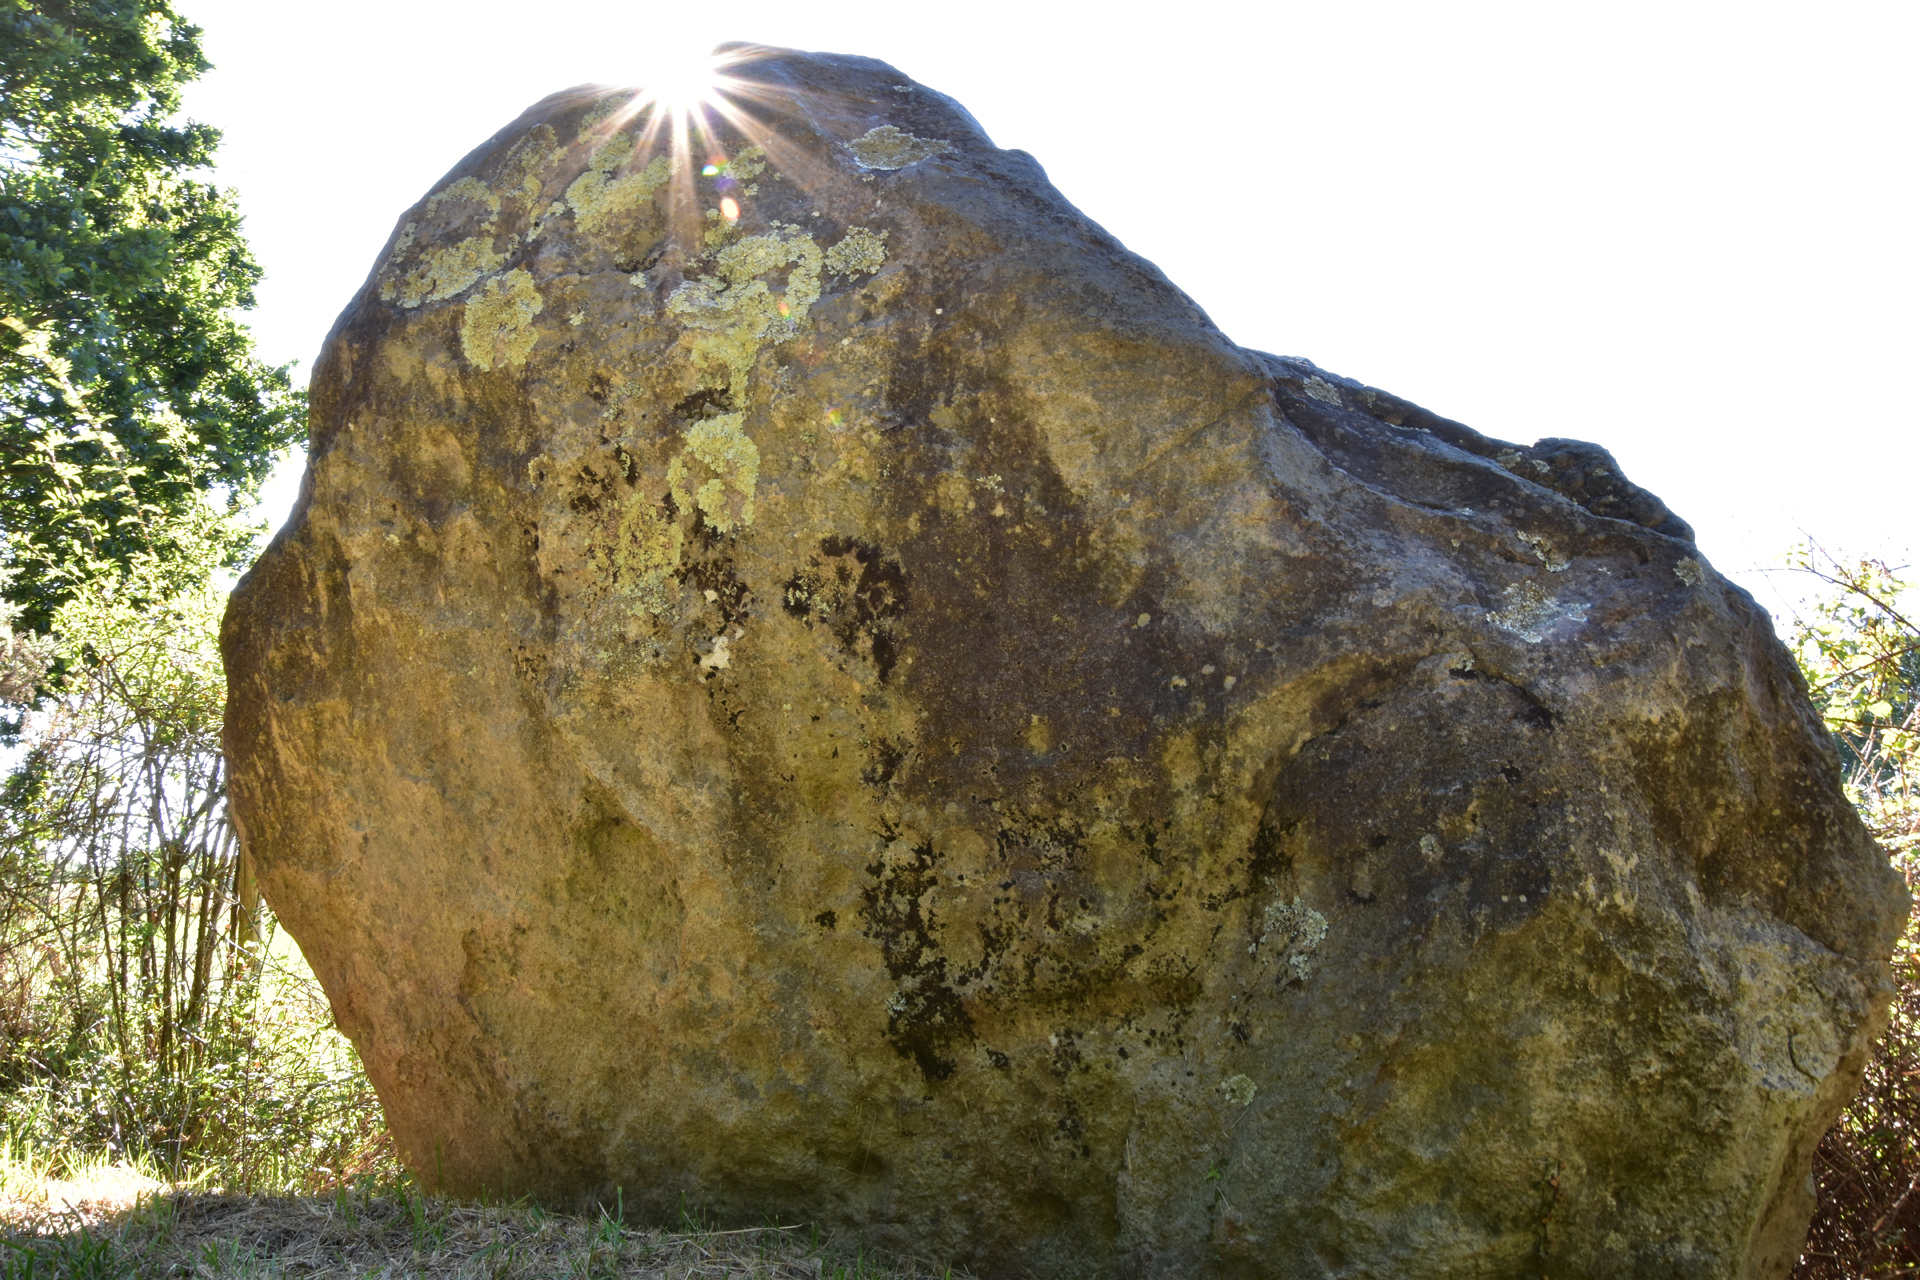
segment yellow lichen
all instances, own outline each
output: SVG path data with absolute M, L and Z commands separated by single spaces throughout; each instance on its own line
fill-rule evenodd
M 587 143 L 597 136 L 604 136 L 607 130 L 601 126 L 617 113 L 630 110 L 637 96 L 631 91 L 622 90 L 600 95 L 581 117 L 575 143 Z
M 719 210 L 711 209 L 706 212 L 705 218 L 710 225 L 704 232 L 702 238 L 704 243 L 709 251 L 719 248 L 738 238 L 740 231 L 737 223 L 724 220 Z
M 764 344 L 797 334 L 820 295 L 823 256 L 817 245 L 797 228 L 776 226 L 767 234 L 743 238 L 713 254 L 714 273 L 684 282 L 668 300 L 667 311 L 696 333 L 691 354 L 706 387 L 725 387 L 736 406 L 745 403 L 749 375 Z M 745 411 L 736 411 L 700 421 L 684 432 L 684 450 L 669 463 L 668 480 L 674 499 L 684 509 L 697 508 L 709 524 L 723 533 L 752 522 L 760 457 L 758 447 L 744 432 Z M 785 286 L 777 291 L 766 278 L 785 271 Z M 695 485 L 694 465 L 711 474 Z
M 586 171 L 568 187 L 565 199 L 575 212 L 575 229 L 588 234 L 599 233 L 613 215 L 651 200 L 655 192 L 669 180 L 674 170 L 674 163 L 667 155 L 656 155 L 642 170 L 619 177 L 614 176 L 622 165 L 632 159 L 635 143 L 629 134 L 617 134 L 595 150 Z
M 850 276 L 858 272 L 872 273 L 878 271 L 886 259 L 885 241 L 889 232 L 883 231 L 876 233 L 864 227 L 849 228 L 844 238 L 827 250 L 824 256 L 824 264 L 829 273 Z
M 467 303 L 461 330 L 462 349 L 469 361 L 479 370 L 492 370 L 499 362 L 523 366 L 539 335 L 530 322 L 544 307 L 544 302 L 528 271 L 516 269 L 489 281 L 485 288 Z
M 1488 622 L 1531 643 L 1540 643 L 1547 631 L 1562 621 L 1587 621 L 1586 604 L 1559 601 L 1532 582 L 1508 585 L 1504 591 L 1507 607 L 1501 610 L 1486 612 L 1484 616 Z
M 725 370 L 726 385 L 736 401 L 744 398 L 748 374 L 763 344 L 798 333 L 819 293 L 823 258 L 818 246 L 806 235 L 776 231 L 744 238 L 713 255 L 717 273 L 684 282 L 668 300 L 667 311 L 703 334 L 693 343 L 693 360 L 715 375 Z M 786 286 L 777 294 L 763 277 L 786 269 Z
M 684 535 L 679 522 L 668 519 L 661 507 L 636 493 L 622 507 L 609 545 L 589 545 L 588 556 L 612 590 L 632 601 L 641 609 L 658 617 L 670 611 L 678 582 L 673 576 L 680 566 Z
M 858 162 L 867 169 L 896 170 L 934 156 L 952 152 L 954 148 L 951 143 L 941 140 L 919 138 L 892 125 L 882 125 L 847 144 Z
M 422 220 L 432 218 L 445 204 L 461 201 L 477 204 L 486 211 L 478 225 L 477 233 L 451 246 L 427 250 L 419 263 L 402 275 L 389 274 L 382 282 L 380 294 L 383 301 L 396 301 L 405 308 L 415 308 L 429 302 L 450 299 L 507 262 L 507 253 L 494 252 L 494 244 L 501 201 L 496 193 L 476 178 L 469 177 L 458 180 L 430 196 L 423 207 Z M 385 266 L 395 272 L 414 244 L 420 223 L 412 220 L 405 225 Z M 506 247 L 510 254 L 517 238 L 509 236 Z
M 465 200 L 483 205 L 489 212 L 489 221 L 499 213 L 501 206 L 500 198 L 486 185 L 472 176 L 455 181 L 432 195 L 423 209 L 423 216 L 432 217 L 442 205 L 450 201 Z
M 766 166 L 764 149 L 756 145 L 749 145 L 734 156 L 729 162 L 727 168 L 728 175 L 738 181 L 744 182 L 762 173 Z
M 1563 572 L 1570 566 L 1570 561 L 1556 550 L 1553 541 L 1548 537 L 1521 532 L 1517 536 L 1524 543 L 1531 547 L 1536 555 L 1550 572 Z
M 1328 935 L 1329 927 L 1326 917 L 1305 903 L 1296 895 L 1290 903 L 1280 902 L 1269 904 L 1263 914 L 1263 933 L 1249 950 L 1261 954 L 1262 963 L 1283 962 L 1286 968 L 1285 978 L 1304 983 L 1312 974 L 1312 955 Z
M 494 252 L 491 234 L 467 238 L 450 247 L 427 252 L 416 267 L 397 282 L 390 278 L 382 283 L 382 300 L 395 301 L 405 308 L 416 308 L 428 302 L 446 300 L 464 291 L 484 276 L 496 270 L 508 261 L 508 255 Z
M 507 193 L 507 198 L 522 203 L 529 212 L 538 206 L 544 187 L 540 171 L 551 167 L 557 138 L 550 126 L 542 124 L 527 133 L 509 150 L 496 180 L 500 189 Z
M 391 266 L 399 262 L 413 243 L 418 226 L 418 222 L 410 220 L 404 225 L 392 251 L 389 255 L 385 265 Z
M 1337 407 L 1343 406 L 1338 388 L 1326 380 L 1317 376 L 1309 376 L 1303 384 L 1306 394 L 1312 398 Z
M 710 526 L 721 532 L 730 532 L 738 525 L 752 524 L 760 458 L 758 447 L 743 431 L 743 413 L 732 413 L 698 421 L 683 434 L 685 449 L 669 466 L 669 481 L 677 504 L 697 506 Z M 713 474 L 689 493 L 688 454 Z

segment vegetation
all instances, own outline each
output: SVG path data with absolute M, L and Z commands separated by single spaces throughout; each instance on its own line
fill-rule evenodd
M 203 178 L 220 135 L 210 127 L 176 119 L 182 86 L 206 69 L 197 29 L 180 20 L 166 0 L 0 0 L 0 564 L 13 569 L 3 589 L 21 607 L 27 632 L 45 632 L 61 604 L 96 580 L 176 588 L 209 534 L 224 534 L 223 561 L 242 555 L 250 539 L 237 527 L 210 529 L 197 515 L 208 492 L 239 499 L 258 486 L 277 451 L 301 436 L 305 412 L 285 370 L 259 362 L 235 311 L 251 306 L 260 272 L 241 235 L 235 199 Z
M 327 1280 L 428 1274 L 465 1280 L 520 1280 L 533 1277 L 606 1278 L 754 1277 L 759 1280 L 951 1280 L 951 1270 L 875 1258 L 857 1245 L 823 1238 L 809 1228 L 779 1224 L 733 1231 L 717 1231 L 688 1216 L 678 1230 L 630 1228 L 608 1212 L 593 1217 L 554 1215 L 526 1202 L 503 1206 L 456 1205 L 422 1197 L 404 1185 L 377 1191 L 364 1185 L 325 1197 L 289 1198 L 175 1194 L 155 1197 L 111 1221 L 87 1223 L 78 1216 L 18 1233 L 0 1245 L 0 1280 L 31 1276 L 105 1280 L 176 1276 L 252 1278 L 295 1273 Z
M 144 600 L 122 583 L 96 582 L 61 606 L 54 619 L 68 666 L 23 734 L 24 753 L 0 800 L 0 1120 L 16 1145 L 29 1144 L 63 1166 L 101 1151 L 157 1169 L 171 1181 L 210 1179 L 222 1185 L 280 1189 L 313 1188 L 382 1162 L 377 1107 L 349 1047 L 331 1029 L 318 988 L 283 947 L 277 950 L 227 817 L 220 731 L 225 689 L 215 641 L 223 598 L 206 573 L 228 539 L 217 531 L 188 549 L 200 558 L 201 581 L 160 600 Z
M 283 369 L 261 363 L 239 318 L 261 273 L 243 241 L 235 199 L 206 179 L 218 132 L 178 117 L 181 87 L 207 69 L 198 34 L 165 0 L 0 0 L 0 698 L 16 715 L 4 724 L 11 773 L 0 796 L 0 1139 L 16 1172 L 29 1151 L 46 1173 L 65 1173 L 102 1157 L 176 1179 L 288 1190 L 390 1165 L 371 1092 L 296 953 L 276 943 L 227 819 L 219 734 L 225 692 L 215 640 L 222 602 L 214 578 L 249 555 L 258 534 L 237 518 L 278 451 L 302 433 L 305 405 Z
M 1912 886 L 1920 872 L 1920 633 L 1915 615 L 1905 610 L 1914 588 L 1880 560 L 1835 557 L 1810 544 L 1796 556 L 1796 566 L 1822 584 L 1822 594 L 1794 625 L 1791 637 L 1813 697 L 1840 750 L 1848 790 L 1874 835 Z M 1920 915 L 1915 915 L 1892 958 L 1897 989 L 1886 1033 L 1875 1049 L 1860 1094 L 1823 1141 L 1814 1162 L 1820 1201 L 1797 1275 L 1812 1280 L 1920 1274 Z

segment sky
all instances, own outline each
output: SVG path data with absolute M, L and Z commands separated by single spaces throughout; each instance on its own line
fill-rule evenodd
M 186 97 L 190 115 L 225 131 L 216 180 L 236 189 L 265 279 L 250 321 L 264 357 L 310 369 L 331 323 L 363 281 L 398 218 L 466 153 L 547 93 L 579 83 L 638 84 L 729 39 L 876 57 L 965 105 L 999 146 L 1032 152 L 1067 199 L 1172 278 L 1240 345 L 1305 358 L 1511 442 L 1554 436 L 1594 440 L 1694 526 L 1708 559 L 1776 610 L 1795 587 L 1763 571 L 1809 535 L 1830 549 L 1909 564 L 1920 547 L 1920 410 L 1915 410 L 1920 186 L 1920 3 L 1382 3 L 1113 5 L 979 2 L 691 5 L 332 0 L 325 6 L 177 0 L 216 66 Z M 301 459 L 278 470 L 263 507 L 276 525 L 292 503 Z

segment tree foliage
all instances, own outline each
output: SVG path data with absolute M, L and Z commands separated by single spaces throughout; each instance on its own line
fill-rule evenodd
M 1871 831 L 1912 885 L 1920 871 L 1920 695 L 1920 627 L 1908 606 L 1916 586 L 1880 560 L 1841 558 L 1810 544 L 1794 554 L 1793 565 L 1821 584 L 1816 600 L 1794 623 L 1791 640 L 1813 699 L 1840 751 L 1848 790 Z M 1913 919 L 1892 956 L 1896 988 L 1888 1030 L 1873 1050 L 1860 1093 L 1822 1142 L 1814 1162 L 1820 1200 L 1796 1276 L 1814 1280 L 1920 1274 L 1920 919 Z
M 167 579 L 189 551 L 175 534 L 211 490 L 240 495 L 258 486 L 278 450 L 299 437 L 305 412 L 285 369 L 262 364 L 235 312 L 251 306 L 260 272 L 243 239 L 236 200 L 205 177 L 220 135 L 208 126 L 178 119 L 181 87 L 207 69 L 197 29 L 183 22 L 167 0 L 0 0 L 0 539 L 0 561 L 16 570 L 8 589 L 28 631 L 45 631 L 55 610 L 85 582 L 126 572 L 143 552 L 150 571 Z M 237 556 L 246 539 L 239 534 L 222 558 Z

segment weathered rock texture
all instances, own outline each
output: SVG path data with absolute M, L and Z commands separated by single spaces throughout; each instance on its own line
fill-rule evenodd
M 606 1198 L 663 1218 L 692 1203 L 734 1220 L 819 1220 L 997 1275 L 1781 1276 L 1806 1224 L 1810 1151 L 1853 1087 L 1889 988 L 1883 961 L 1905 911 L 1902 888 L 1850 812 L 1802 686 L 1763 612 L 1701 560 L 1684 525 L 1590 444 L 1507 445 L 1309 364 L 1237 349 L 1166 279 L 1068 206 L 1025 153 L 997 150 L 957 105 L 871 60 L 781 53 L 738 67 L 756 123 L 677 165 L 603 89 L 548 98 L 473 154 L 412 211 L 330 339 L 315 378 L 311 466 L 297 513 L 236 594 L 227 624 L 233 805 L 271 902 L 319 972 L 414 1168 L 453 1191 Z

